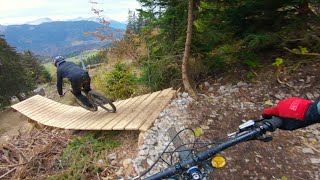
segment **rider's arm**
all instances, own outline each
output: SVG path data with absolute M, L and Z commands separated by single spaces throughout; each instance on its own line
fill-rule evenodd
M 308 126 L 312 124 L 320 122 L 320 105 L 319 100 L 315 102 L 314 103 L 308 100 L 294 97 L 280 101 L 275 107 L 274 107 L 263 110 L 262 114 L 264 118 L 269 118 L 272 116 L 277 116 L 282 118 L 283 120 L 283 125 L 279 128 L 281 129 L 288 130 L 292 130 Z
M 58 69 L 57 71 L 57 89 L 60 96 L 64 95 L 63 94 L 62 88 L 63 86 L 63 78 L 62 74 Z

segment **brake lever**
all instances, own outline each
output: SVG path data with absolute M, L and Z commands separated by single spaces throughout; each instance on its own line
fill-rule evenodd
M 260 118 L 262 119 L 254 120 L 250 120 L 244 123 L 239 126 L 239 131 L 237 132 L 243 132 L 247 130 L 252 129 L 258 126 L 257 124 L 264 121 L 266 119 L 264 118 Z M 264 142 L 268 142 L 272 141 L 273 138 L 271 136 L 267 136 L 263 135 L 263 136 L 256 137 L 255 140 L 258 140 Z

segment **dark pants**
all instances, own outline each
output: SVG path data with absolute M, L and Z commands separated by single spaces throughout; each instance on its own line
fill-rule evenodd
M 81 95 L 81 94 L 82 88 L 83 90 L 86 94 L 91 90 L 90 85 L 91 81 L 90 77 L 88 73 L 84 73 L 79 79 L 71 81 L 72 91 L 73 89 L 73 94 L 76 96 Z
M 71 81 L 72 91 L 76 98 L 82 102 L 82 104 L 83 104 L 88 107 L 92 107 L 93 105 L 89 102 L 88 98 L 81 94 L 82 89 L 86 94 L 90 91 L 91 91 L 90 84 L 91 80 L 89 74 L 87 72 L 82 75 L 82 76 L 75 80 Z

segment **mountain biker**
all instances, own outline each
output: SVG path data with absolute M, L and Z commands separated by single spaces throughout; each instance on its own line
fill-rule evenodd
M 60 96 L 61 98 L 63 95 L 63 90 L 62 92 L 63 82 L 63 78 L 68 78 L 71 84 L 72 90 L 72 92 L 78 100 L 79 100 L 85 105 L 89 107 L 92 107 L 92 105 L 89 101 L 85 96 L 81 94 L 81 90 L 83 87 L 83 90 L 86 94 L 91 90 L 90 85 L 91 80 L 89 75 L 87 71 L 83 69 L 78 66 L 73 62 L 67 62 L 63 56 L 57 56 L 53 59 L 53 63 L 57 68 L 57 89 Z
M 278 104 L 274 107 L 265 109 L 262 111 L 262 116 L 265 118 L 270 118 L 273 116 L 277 116 L 283 119 L 283 123 L 280 129 L 287 130 L 293 130 L 311 125 L 312 124 L 320 122 L 320 99 L 313 103 L 314 102 L 304 99 L 295 97 L 291 97 L 281 101 L 277 103 Z

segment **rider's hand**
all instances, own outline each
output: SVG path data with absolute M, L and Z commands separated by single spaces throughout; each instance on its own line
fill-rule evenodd
M 273 116 L 277 116 L 283 119 L 283 125 L 279 128 L 281 129 L 288 130 L 292 130 L 308 126 L 315 123 L 320 122 L 320 116 L 318 110 L 317 105 L 319 101 L 318 101 L 314 103 L 308 100 L 303 99 L 294 97 L 280 101 L 275 107 L 274 107 L 266 109 L 263 110 L 262 115 L 265 118 L 270 118 Z

